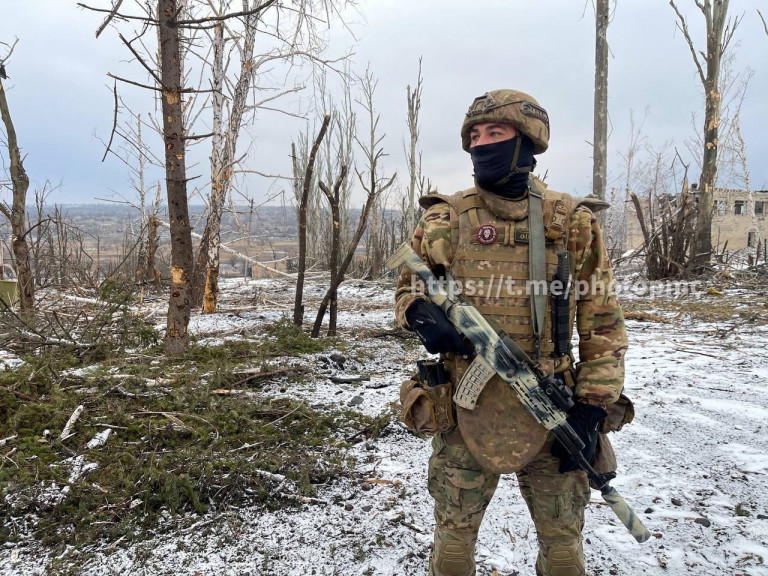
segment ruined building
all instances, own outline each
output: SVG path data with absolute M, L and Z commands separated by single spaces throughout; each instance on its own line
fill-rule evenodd
M 755 247 L 757 239 L 752 227 L 752 222 L 749 195 L 746 191 L 727 189 L 716 189 L 714 194 L 715 208 L 712 221 L 712 242 L 714 251 L 731 250 L 740 250 L 750 247 Z M 761 244 L 768 236 L 768 190 L 759 190 L 752 193 L 757 231 Z M 627 202 L 626 249 L 630 250 L 638 248 L 643 245 L 643 237 L 634 207 L 631 202 Z M 654 198 L 654 214 L 658 214 L 665 201 L 675 203 L 676 196 Z M 648 219 L 648 197 L 641 199 L 644 212 Z M 695 200 L 698 195 L 694 184 L 690 189 Z

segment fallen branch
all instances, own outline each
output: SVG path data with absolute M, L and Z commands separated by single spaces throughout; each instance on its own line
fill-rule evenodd
M 255 395 L 253 391 L 238 389 L 215 389 L 211 390 L 210 394 L 215 395 L 222 396 Z
M 403 520 L 400 521 L 400 524 L 422 534 L 426 533 L 427 531 L 426 529 L 422 527 L 407 521 L 403 519 Z M 497 575 L 498 574 L 494 569 L 494 573 Z
M 254 473 L 259 476 L 276 482 L 281 482 L 285 481 L 286 477 L 284 475 L 273 473 L 267 471 L 261 470 L 255 470 Z
M 697 351 L 684 348 L 677 346 L 673 348 L 677 351 L 690 354 L 695 354 L 717 359 L 719 360 L 723 357 Z
M 3 458 L 9 461 L 10 461 L 18 470 L 19 466 L 14 460 L 9 457 L 18 450 L 15 446 L 11 451 L 6 454 L 3 455 Z
M 247 372 L 241 372 L 240 375 L 246 375 L 246 377 L 234 383 L 233 387 L 242 384 L 247 383 L 253 380 L 270 377 L 293 372 L 309 372 L 310 368 L 299 366 L 294 367 L 283 368 L 265 372 L 255 372 L 251 373 Z
M 304 406 L 304 402 L 302 401 L 292 410 L 283 415 L 275 420 L 264 425 L 260 428 L 264 428 L 268 426 L 273 425 L 281 420 L 294 413 Z
M 668 319 L 658 315 L 643 312 L 625 311 L 624 314 L 624 319 L 626 320 L 649 321 L 663 323 L 669 323 Z
M 17 435 L 12 435 L 14 436 L 7 437 L 0 440 L 0 447 L 5 445 L 12 440 L 16 439 L 19 436 Z
M 330 376 L 328 377 L 330 381 L 339 384 L 346 384 L 353 383 L 370 380 L 370 376 L 360 375 L 355 376 Z
M 5 387 L 0 387 L 0 391 L 8 392 L 15 395 L 23 400 L 35 402 L 38 400 L 28 395 L 18 391 Z
M 371 430 L 373 426 L 372 424 L 366 426 L 362 429 L 354 434 L 345 438 L 344 437 L 344 441 L 348 443 Z
M 413 332 L 406 331 L 401 329 L 392 330 L 380 331 L 370 334 L 371 337 L 376 338 L 394 337 L 404 339 L 416 339 L 417 335 Z
M 229 453 L 237 452 L 243 450 L 245 450 L 256 447 L 262 444 L 261 442 L 258 442 L 250 444 L 247 443 L 240 447 L 229 450 Z
M 376 478 L 369 478 L 364 480 L 364 483 L 371 484 L 384 484 L 396 486 L 399 486 L 403 483 L 399 480 L 391 480 Z
M 307 504 L 327 505 L 329 503 L 327 501 L 319 499 L 281 492 L 278 495 L 283 498 L 296 501 Z
M 175 412 L 142 411 L 138 412 L 134 412 L 133 415 L 143 416 L 148 415 L 148 416 L 159 415 L 176 421 L 181 423 L 181 425 L 186 427 L 176 416 L 191 418 L 201 421 L 209 426 L 214 430 L 217 440 L 219 437 L 219 433 L 216 427 L 210 422 L 201 417 L 191 414 L 186 414 Z
M 83 405 L 79 405 L 74 411 L 70 417 L 60 435 L 59 439 L 64 440 L 72 435 L 71 431 L 75 423 L 80 416 L 84 410 Z

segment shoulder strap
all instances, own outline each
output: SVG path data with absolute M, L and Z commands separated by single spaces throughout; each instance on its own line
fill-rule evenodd
M 534 335 L 535 353 L 534 361 L 538 362 L 540 355 L 541 340 L 545 322 L 546 304 L 546 257 L 545 234 L 541 190 L 529 184 L 529 264 L 531 316 Z

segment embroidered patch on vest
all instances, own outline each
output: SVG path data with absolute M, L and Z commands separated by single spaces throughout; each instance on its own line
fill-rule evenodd
M 498 236 L 498 232 L 494 225 L 487 224 L 480 227 L 477 231 L 476 236 L 477 240 L 480 244 L 487 245 L 493 244 L 497 240 Z
M 529 230 L 527 229 L 517 229 L 517 227 L 514 231 L 514 241 L 517 243 L 530 243 Z

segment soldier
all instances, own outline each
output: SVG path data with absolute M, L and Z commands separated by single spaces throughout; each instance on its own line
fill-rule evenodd
M 587 461 L 594 459 L 599 430 L 607 413 L 605 409 L 617 400 L 623 387 L 625 353 L 627 345 L 623 316 L 613 288 L 613 276 L 600 228 L 591 208 L 605 207 L 549 190 L 531 173 L 537 163 L 534 156 L 548 149 L 549 121 L 547 112 L 529 95 L 514 90 L 496 90 L 476 98 L 466 114 L 461 129 L 462 148 L 470 154 L 474 169 L 475 186 L 450 196 L 431 194 L 420 199 L 425 212 L 412 237 L 411 246 L 439 277 L 448 270 L 464 291 L 463 295 L 491 321 L 510 335 L 547 373 L 554 374 L 573 390 L 576 405 L 567 414 L 568 421 L 584 442 Z M 455 407 L 457 427 L 437 433 L 432 440 L 433 452 L 429 462 L 428 489 L 435 502 L 436 529 L 429 567 L 429 576 L 473 576 L 475 572 L 474 550 L 480 524 L 502 473 L 515 473 L 538 535 L 539 552 L 536 564 L 537 576 L 580 576 L 585 574 L 582 541 L 584 511 L 590 496 L 588 477 L 565 454 L 561 446 L 530 416 L 510 388 L 497 375 L 485 386 L 473 410 Z M 401 271 L 396 298 L 396 316 L 401 326 L 416 331 L 429 353 L 440 353 L 455 390 L 471 361 L 470 351 L 442 310 L 421 293 L 409 270 Z M 568 249 L 571 256 L 571 270 L 578 289 L 571 292 L 569 331 L 576 320 L 579 337 L 579 364 L 575 364 L 569 347 L 556 355 L 549 298 L 533 289 L 536 280 L 554 278 L 558 252 Z

